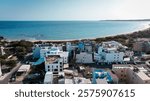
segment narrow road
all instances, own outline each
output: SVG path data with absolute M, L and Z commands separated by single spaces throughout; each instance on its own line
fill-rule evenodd
M 1 77 L 0 78 L 0 84 L 8 84 L 9 79 L 10 79 L 12 74 L 18 70 L 21 65 L 21 62 L 20 62 L 18 63 L 17 63 L 16 67 L 15 67 L 8 73 Z

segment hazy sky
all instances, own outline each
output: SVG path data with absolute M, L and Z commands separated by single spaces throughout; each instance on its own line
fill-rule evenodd
M 0 0 L 0 20 L 92 20 L 111 19 L 145 19 L 150 18 L 150 0 Z

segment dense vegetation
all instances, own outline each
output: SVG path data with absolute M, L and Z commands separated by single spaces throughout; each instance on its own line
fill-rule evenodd
M 10 55 L 17 56 L 18 60 L 21 60 L 19 61 L 23 60 L 26 54 L 32 51 L 32 49 L 33 43 L 28 41 L 23 40 L 17 41 L 8 42 L 4 40 L 3 41 L 3 37 L 0 41 L 0 45 L 4 46 L 5 48 L 5 50 L 4 50 L 6 54 L 2 56 L 1 54 L 0 57 L 0 61 L 1 65 L 5 65 L 9 67 L 15 67 L 17 62 L 16 60 L 10 59 L 8 58 Z
M 114 40 L 119 42 L 131 48 L 134 42 L 134 39 L 139 38 L 150 38 L 150 28 L 147 29 L 142 31 L 140 31 L 134 32 L 130 34 L 126 34 L 113 36 L 101 38 L 96 38 L 95 41 L 99 43 L 99 42 L 108 41 Z
M 32 52 L 32 49 L 33 43 L 28 41 L 22 40 L 20 41 L 14 41 L 10 42 L 9 47 L 13 47 L 12 52 L 13 50 L 13 54 L 14 52 L 16 56 L 20 59 L 24 59 L 24 56 L 28 53 Z

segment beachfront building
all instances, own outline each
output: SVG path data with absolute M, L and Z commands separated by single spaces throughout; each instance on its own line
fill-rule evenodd
M 81 63 L 85 64 L 94 63 L 93 60 L 93 53 L 81 52 L 78 54 L 76 54 L 76 63 Z
M 45 54 L 51 47 L 49 45 L 45 44 L 35 44 L 32 49 L 33 53 L 33 58 L 44 58 Z
M 46 44 L 36 44 L 33 48 L 33 58 L 43 58 L 49 55 L 61 55 L 59 56 L 63 58 L 63 62 L 66 63 L 68 63 L 68 52 L 66 52 L 62 51 L 63 47 L 64 46 L 53 46 L 55 45 L 51 46 L 50 46 Z
M 54 73 L 58 73 L 63 71 L 63 65 L 68 63 L 68 52 L 66 52 L 60 51 L 58 47 L 51 47 L 51 49 L 46 52 L 45 55 L 44 59 L 45 61 L 45 71 L 54 72 Z
M 132 84 L 150 84 L 150 74 L 146 69 L 139 65 L 140 66 L 136 65 L 113 65 L 112 71 L 118 76 L 120 82 Z
M 75 55 L 75 51 L 78 47 L 78 45 L 74 44 L 70 43 L 72 42 L 67 42 L 66 45 L 66 51 L 69 52 L 69 58 L 72 59 Z
M 94 56 L 94 60 L 97 62 L 104 62 L 109 64 L 110 63 L 116 62 L 117 64 L 117 62 L 122 63 L 124 62 L 124 59 L 125 53 L 122 51 L 117 50 L 120 48 L 126 49 L 126 47 L 121 45 L 120 43 L 113 41 L 109 41 L 111 42 L 103 42 L 98 48 L 98 52 L 96 53 L 95 51 Z
M 59 78 L 57 77 L 61 76 L 64 77 L 64 72 L 63 68 L 64 70 L 64 65 L 68 63 L 68 52 L 65 52 L 61 51 L 59 47 L 50 47 L 52 48 L 48 49 L 48 52 L 47 50 L 45 54 L 44 52 L 44 57 L 45 69 L 46 73 L 44 81 L 45 84 L 50 84 L 54 83 L 54 81 L 56 82 L 56 80 L 54 80 L 53 82 L 54 76 L 55 77 Z M 61 83 L 65 81 L 62 79 L 58 81 L 57 80 L 57 83 Z
M 66 48 L 67 52 L 69 52 L 73 51 L 78 48 L 78 45 L 74 44 L 70 43 L 72 42 L 67 42 L 66 44 Z
M 68 63 L 68 52 L 61 51 L 58 47 L 50 47 L 52 48 L 48 49 L 48 52 L 47 50 L 45 54 L 44 52 L 45 57 L 52 56 L 50 55 L 55 55 L 59 56 L 63 59 L 63 63 Z

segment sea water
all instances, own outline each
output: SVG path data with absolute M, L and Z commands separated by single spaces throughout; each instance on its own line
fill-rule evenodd
M 62 40 L 81 39 L 87 39 L 96 38 L 114 35 L 123 34 L 130 32 L 131 32 L 144 28 L 145 25 L 149 23 L 150 22 L 144 21 L 0 21 L 0 36 L 2 36 L 8 39 L 13 40 L 19 40 L 23 39 L 30 40 Z

